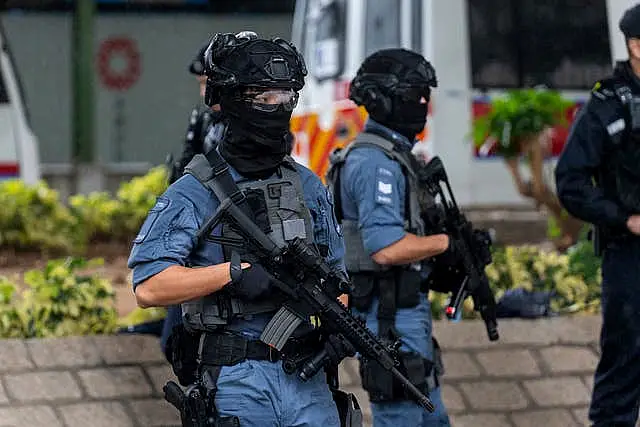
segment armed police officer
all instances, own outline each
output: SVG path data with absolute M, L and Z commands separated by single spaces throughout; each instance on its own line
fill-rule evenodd
M 602 303 L 601 357 L 596 369 L 589 417 L 594 427 L 615 426 L 636 426 L 640 400 L 640 243 L 640 4 L 625 12 L 619 24 L 627 44 L 629 60 L 616 63 L 612 76 L 596 83 L 589 100 L 579 111 L 556 169 L 556 180 L 559 198 L 569 213 L 595 225 L 595 240 L 597 252 L 602 254 Z
M 169 185 L 174 182 L 183 175 L 184 169 L 196 154 L 203 153 L 214 146 L 224 133 L 224 125 L 218 104 L 209 107 L 203 102 L 204 98 L 207 79 L 204 68 L 204 54 L 209 44 L 208 40 L 207 43 L 203 44 L 189 64 L 188 70 L 196 79 L 199 85 L 199 92 L 201 101 L 191 112 L 180 159 L 173 161 L 170 155 L 168 164 L 169 170 Z M 160 343 L 162 351 L 169 358 L 167 347 L 173 328 L 181 322 L 181 309 L 179 305 L 172 305 L 167 308 L 167 315 L 163 323 Z
M 343 240 L 336 222 L 328 191 L 311 171 L 296 163 L 287 155 L 290 151 L 289 122 L 306 74 L 303 58 L 291 44 L 281 39 L 265 40 L 252 35 L 217 34 L 205 52 L 207 83 L 206 104 L 220 104 L 228 129 L 219 145 L 205 155 L 196 155 L 186 169 L 187 173 L 170 186 L 150 211 L 136 239 L 129 260 L 137 302 L 143 307 L 182 304 L 184 328 L 176 339 L 173 366 L 183 386 L 198 381 L 208 392 L 196 395 L 207 399 L 206 414 L 217 422 L 197 425 L 268 426 L 340 426 L 338 412 L 325 376 L 319 373 L 305 382 L 283 371 L 282 355 L 296 355 L 296 364 L 319 351 L 326 351 L 332 365 L 353 354 L 353 347 L 333 336 L 319 338 L 310 323 L 298 328 L 281 353 L 258 339 L 269 320 L 282 305 L 282 295 L 274 289 L 273 278 L 248 250 L 223 246 L 208 239 L 198 242 L 198 231 L 221 203 L 216 191 L 224 191 L 230 182 L 218 179 L 229 173 L 249 202 L 256 223 L 275 240 L 282 243 L 301 238 L 317 249 L 335 272 L 344 276 Z M 233 227 L 223 225 L 212 230 L 222 240 L 236 235 Z
M 333 188 L 337 216 L 342 226 L 346 249 L 346 267 L 356 289 L 350 296 L 351 306 L 365 317 L 367 326 L 383 338 L 400 339 L 403 363 L 412 382 L 428 392 L 436 407 L 435 413 L 428 413 L 409 399 L 395 381 L 376 364 L 362 363 L 360 370 L 363 386 L 369 392 L 375 427 L 396 426 L 449 426 L 448 416 L 440 395 L 435 365 L 436 357 L 431 335 L 431 312 L 426 290 L 420 288 L 428 273 L 422 261 L 443 253 L 449 248 L 449 238 L 445 233 L 426 237 L 418 200 L 416 174 L 416 162 L 411 153 L 417 135 L 425 126 L 431 89 L 436 86 L 435 70 L 421 55 L 404 49 L 388 49 L 375 52 L 364 60 L 350 86 L 350 98 L 358 105 L 364 106 L 370 116 L 363 131 L 347 148 L 334 153 L 327 177 Z

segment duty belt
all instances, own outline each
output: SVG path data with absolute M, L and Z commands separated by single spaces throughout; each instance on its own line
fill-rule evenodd
M 229 334 L 218 334 L 204 333 L 201 341 L 200 360 L 202 364 L 222 366 L 233 366 L 245 360 L 265 360 L 274 363 L 281 359 L 281 355 L 279 351 L 269 346 L 258 340 L 248 340 L 240 336 Z

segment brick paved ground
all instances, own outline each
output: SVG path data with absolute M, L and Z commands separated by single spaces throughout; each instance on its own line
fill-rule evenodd
M 501 338 L 500 343 L 490 343 L 486 337 L 483 324 L 475 322 L 450 323 L 438 322 L 435 327 L 436 334 L 445 352 L 445 375 L 443 389 L 454 427 L 526 427 L 531 426 L 564 427 L 585 425 L 593 372 L 597 361 L 597 340 L 600 320 L 595 317 L 575 317 L 533 321 L 513 320 L 500 322 Z M 161 387 L 171 375 L 170 369 L 163 361 L 156 338 L 142 336 L 115 336 L 111 337 L 0 341 L 0 427 L 69 427 L 170 426 L 179 425 L 177 413 L 161 398 Z M 359 386 L 356 363 L 350 360 L 342 365 L 342 388 L 356 393 L 369 419 L 367 398 Z

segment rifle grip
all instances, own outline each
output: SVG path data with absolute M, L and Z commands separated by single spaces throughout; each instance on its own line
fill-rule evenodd
M 281 351 L 284 346 L 293 333 L 303 321 L 298 315 L 285 306 L 282 306 L 272 318 L 267 325 L 260 336 L 260 340 L 271 347 Z

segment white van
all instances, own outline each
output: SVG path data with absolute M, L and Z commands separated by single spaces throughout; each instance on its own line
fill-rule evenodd
M 382 48 L 403 47 L 422 53 L 435 67 L 439 86 L 433 91 L 427 127 L 416 149 L 428 157 L 437 154 L 443 159 L 459 202 L 464 205 L 513 205 L 529 203 L 519 196 L 502 161 L 497 156 L 479 154 L 469 139 L 473 117 L 486 113 L 489 98 L 510 88 L 529 87 L 542 84 L 559 90 L 578 104 L 586 101 L 594 81 L 609 74 L 613 59 L 626 59 L 627 54 L 623 38 L 618 29 L 618 22 L 624 10 L 636 3 L 629 0 L 297 0 L 292 38 L 305 57 L 309 73 L 292 121 L 292 130 L 296 137 L 294 156 L 323 178 L 327 170 L 329 153 L 336 147 L 349 143 L 362 127 L 367 114 L 348 100 L 348 85 L 365 57 Z M 568 132 L 567 127 L 555 129 L 553 156 L 560 153 Z
M 0 180 L 11 178 L 20 178 L 29 184 L 35 184 L 40 178 L 40 167 L 37 140 L 29 125 L 26 108 L 18 75 L 15 70 L 10 51 L 1 21 L 0 23 L 0 155 Z

